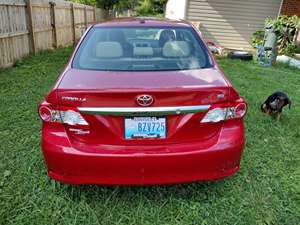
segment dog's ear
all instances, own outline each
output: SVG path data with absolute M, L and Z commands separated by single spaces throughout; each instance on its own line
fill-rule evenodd
M 267 107 L 266 103 L 263 103 L 261 106 L 261 111 L 264 113 L 266 113 L 267 109 Z

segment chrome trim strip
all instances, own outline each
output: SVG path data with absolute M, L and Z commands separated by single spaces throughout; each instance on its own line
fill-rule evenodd
M 155 116 L 164 115 L 175 115 L 193 113 L 203 112 L 207 111 L 210 107 L 210 105 L 197 105 L 195 106 L 186 106 L 164 107 L 79 107 L 78 110 L 83 113 L 90 114 L 104 115 L 121 116 L 133 116 L 140 115 L 144 116 L 151 115 Z

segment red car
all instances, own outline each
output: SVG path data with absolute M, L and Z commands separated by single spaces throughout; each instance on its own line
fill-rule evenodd
M 244 129 L 243 120 L 247 106 L 220 69 L 197 30 L 187 22 L 142 18 L 127 18 L 105 22 L 91 26 L 82 37 L 69 62 L 54 86 L 38 107 L 40 117 L 42 121 L 42 149 L 50 177 L 61 182 L 76 184 L 132 185 L 165 184 L 219 179 L 233 174 L 239 169 L 241 156 L 244 146 Z

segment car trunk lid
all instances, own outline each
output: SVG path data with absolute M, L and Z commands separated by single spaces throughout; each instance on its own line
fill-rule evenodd
M 230 85 L 221 73 L 216 69 L 191 70 L 183 71 L 136 72 L 83 71 L 71 69 L 65 74 L 58 87 L 58 96 L 61 107 L 69 107 L 78 109 L 90 125 L 89 129 L 89 133 L 84 132 L 81 134 L 71 132 L 69 126 L 67 129 L 69 135 L 73 141 L 84 142 L 88 144 L 123 144 L 130 145 L 145 143 L 150 144 L 173 143 L 198 141 L 210 138 L 218 133 L 223 123 L 209 124 L 200 124 L 201 119 L 210 105 L 227 102 L 230 97 Z M 166 137 L 162 139 L 152 138 L 147 139 L 139 138 L 128 140 L 125 137 L 125 118 L 137 117 L 136 116 L 166 118 Z M 141 95 L 147 95 L 152 97 L 154 101 L 149 107 L 142 107 L 138 103 L 136 98 Z M 196 111 L 184 111 L 185 107 L 198 107 Z M 111 113 L 117 110 L 118 114 Z M 165 111 L 171 109 L 171 113 Z M 164 110 L 158 114 L 158 110 Z M 132 113 L 127 113 L 130 109 Z

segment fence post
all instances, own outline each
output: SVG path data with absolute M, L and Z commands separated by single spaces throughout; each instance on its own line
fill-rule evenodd
M 53 38 L 54 42 L 53 44 L 54 48 L 57 48 L 58 46 L 57 33 L 56 18 L 55 5 L 57 4 L 54 2 L 49 2 L 50 6 L 51 23 L 51 25 L 53 32 Z
M 87 15 L 87 8 L 85 5 L 84 10 L 84 20 L 85 28 L 86 30 L 88 26 Z
M 93 12 L 93 21 L 96 22 L 97 22 L 96 19 L 96 7 L 94 5 Z
M 76 29 L 75 18 L 74 5 L 75 4 L 71 3 L 71 22 L 72 32 L 73 42 L 74 46 L 76 42 Z
M 31 0 L 27 0 L 26 3 L 26 9 L 28 16 L 28 26 L 30 41 L 31 49 L 30 47 L 31 53 L 35 54 L 36 52 L 36 46 L 35 35 L 33 23 L 32 11 L 32 7 Z

